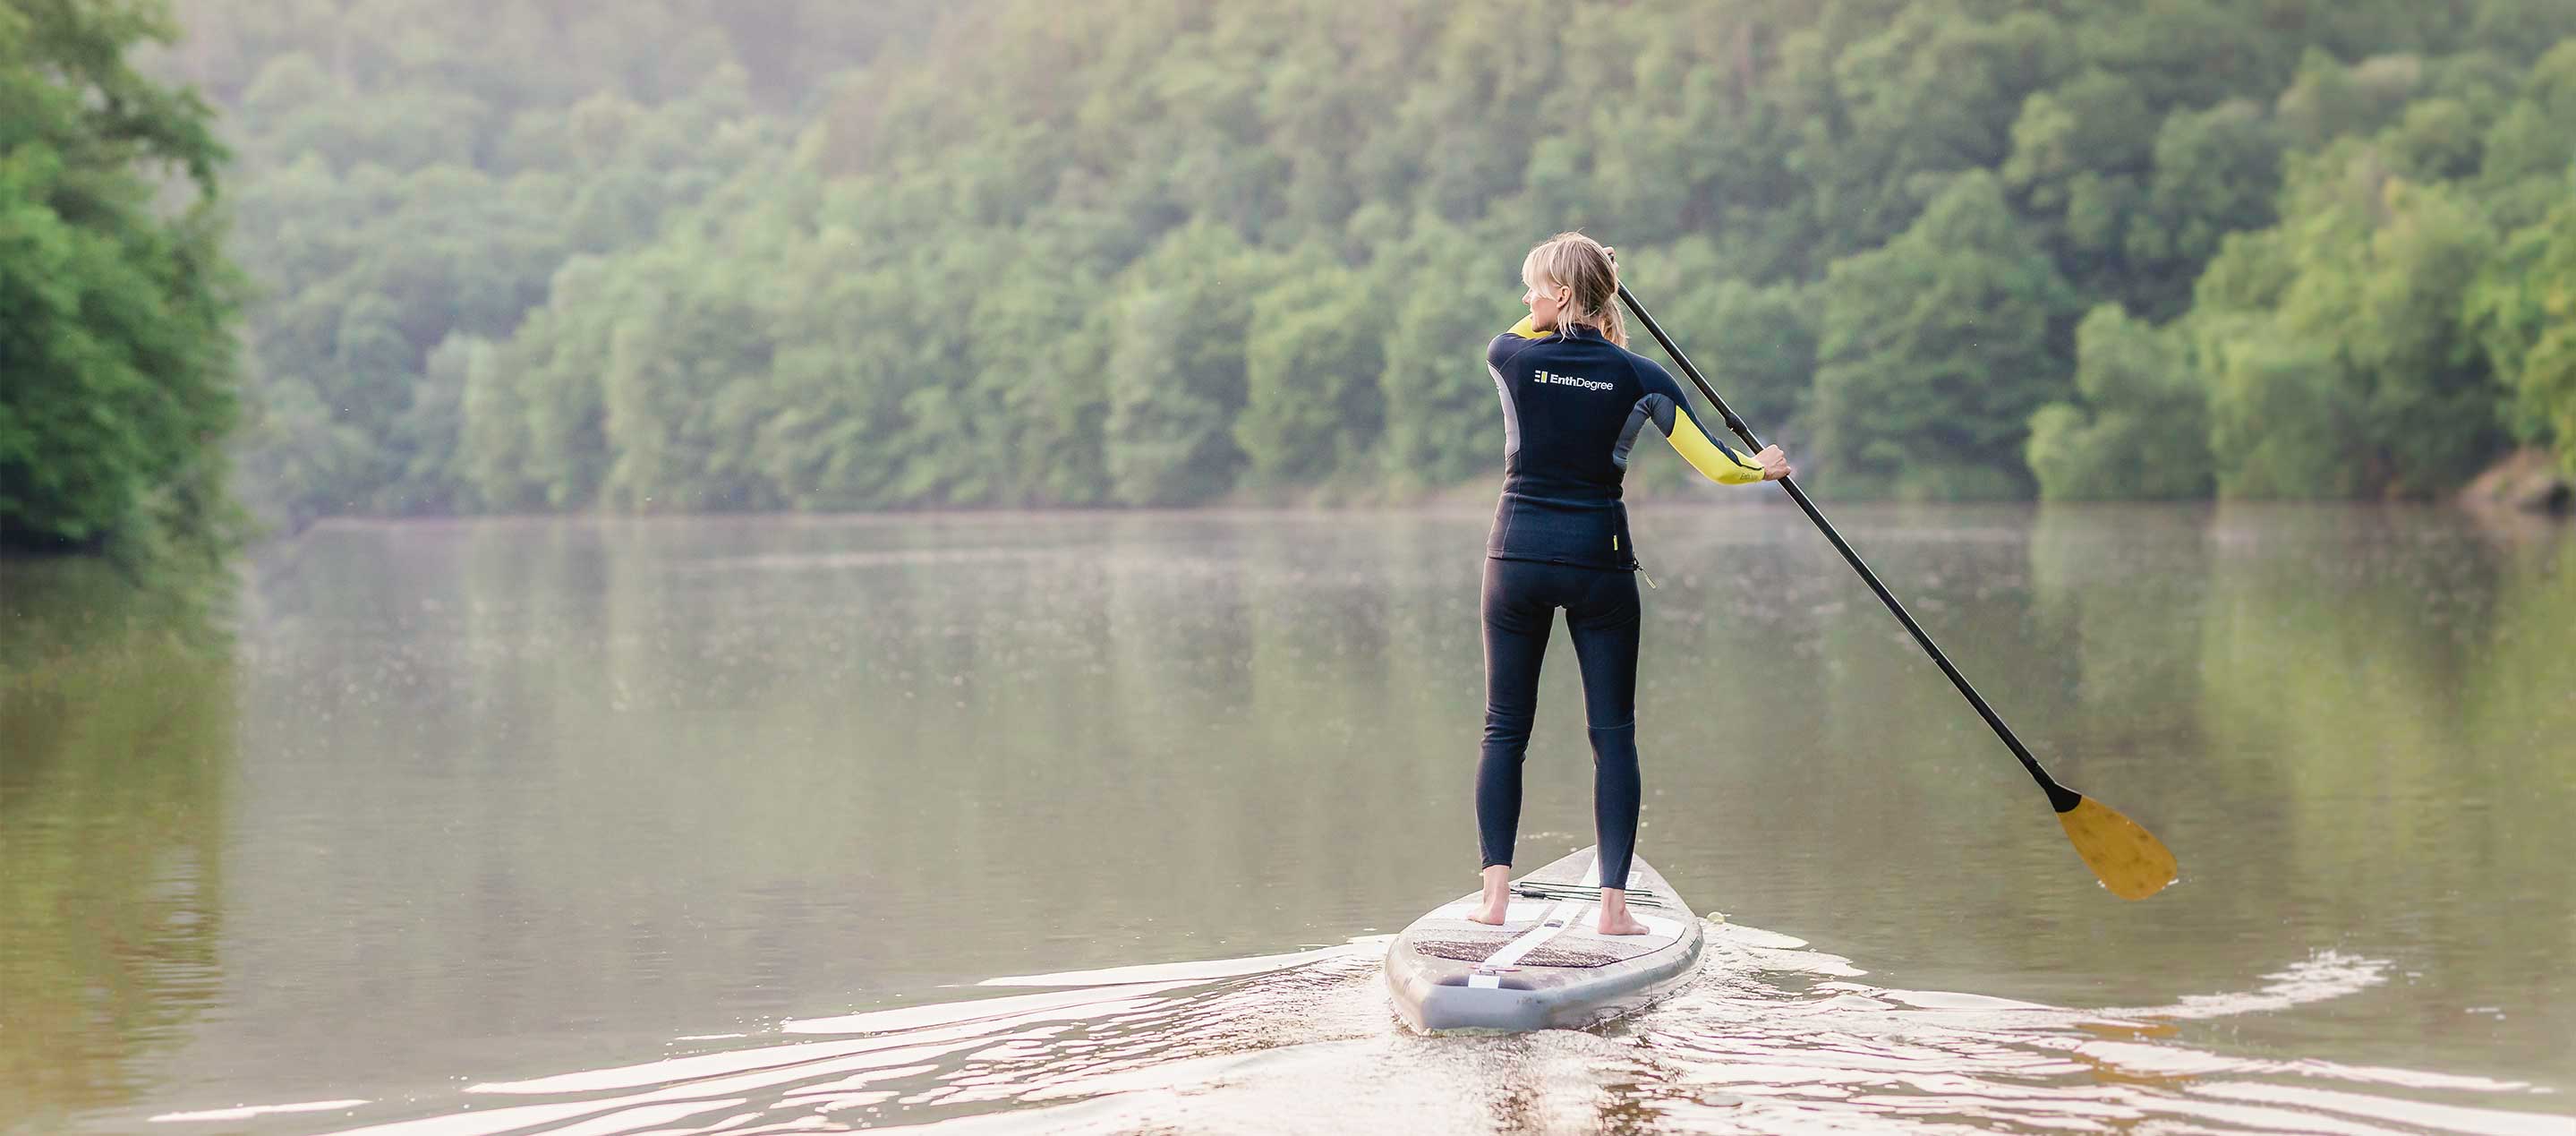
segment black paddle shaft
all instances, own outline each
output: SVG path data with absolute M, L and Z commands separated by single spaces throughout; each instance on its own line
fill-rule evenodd
M 2011 730 L 1890 591 L 1840 535 L 1793 479 L 1781 478 L 1778 483 L 1802 509 L 2009 748 L 2048 795 L 2053 808 L 2060 813 L 2071 811 L 2084 798 L 2054 781 Z M 1765 447 L 1747 425 L 1731 410 L 1694 365 L 1623 284 L 1618 285 L 1618 295 L 1629 310 L 1712 403 L 1732 431 L 1756 453 Z

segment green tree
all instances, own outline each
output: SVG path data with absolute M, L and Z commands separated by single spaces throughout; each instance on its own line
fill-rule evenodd
M 1118 302 L 1108 359 L 1107 465 L 1114 495 L 1122 503 L 1152 505 L 1203 502 L 1233 490 L 1246 461 L 1231 428 L 1247 401 L 1244 342 L 1252 320 L 1252 297 L 1271 283 L 1268 261 L 1224 228 L 1201 225 L 1176 232 L 1129 272 Z
M 2484 162 L 2475 182 L 2498 224 L 2517 230 L 2538 222 L 2563 199 L 2570 163 L 2576 163 L 2576 137 L 2564 125 L 2576 117 L 2576 38 L 2568 38 L 2542 55 L 2526 76 L 2521 96 L 2487 129 L 2479 147 Z
M 2324 49 L 2312 46 L 2301 62 L 2297 79 L 2276 99 L 2275 115 L 2297 145 L 2317 147 L 2344 136 L 2372 133 L 2397 117 L 2423 83 L 2424 62 L 2415 55 L 2384 55 L 2349 66 Z
M 2054 500 L 2206 498 L 2214 484 L 2205 421 L 2205 396 L 2178 335 L 2131 318 L 2115 305 L 2096 307 L 2078 327 L 2075 384 L 2081 402 L 2054 402 L 2033 414 L 2026 456 L 2044 498 Z
M 2515 427 L 2528 440 L 2553 444 L 2564 468 L 2576 475 L 2576 205 L 2562 204 L 2545 222 L 2515 233 L 2483 270 L 2466 298 L 2466 317 L 2501 379 L 2515 394 Z
M 2003 182 L 2020 199 L 2022 216 L 2041 223 L 2042 238 L 2069 280 L 2089 294 L 2126 298 L 2131 282 L 2153 280 L 2125 262 L 2130 230 L 2142 206 L 2161 117 L 2135 85 L 2109 71 L 2095 68 L 2025 100 L 2013 128 L 2013 152 L 1998 170 Z
M 2072 70 L 2074 41 L 2050 14 L 2024 10 L 1991 20 L 1978 18 L 1980 5 L 1932 0 L 1898 5 L 1838 4 L 1816 36 L 1853 35 L 1849 44 L 1832 49 L 1828 100 L 1817 108 L 1827 132 L 1811 132 L 1796 161 L 1814 172 L 1814 212 L 1829 256 L 1877 247 L 1906 229 L 1953 172 L 1994 168 L 2011 153 L 2013 126 L 2027 97 L 2062 80 Z
M 2282 146 L 2278 131 L 2250 101 L 2233 100 L 2202 110 L 2170 114 L 2158 129 L 2145 201 L 2126 234 L 2126 256 L 2137 277 L 2125 300 L 2151 319 L 2171 319 L 2189 307 L 2192 284 L 2227 234 L 2264 227 L 2274 221 Z
M 134 45 L 175 35 L 160 4 L 125 0 L 8 0 L 0 6 L 0 200 L 0 394 L 0 546 L 86 546 L 118 534 L 218 537 L 228 515 L 222 442 L 235 417 L 233 319 L 239 290 L 236 274 L 220 254 L 216 168 L 225 156 L 209 130 L 209 111 L 195 94 L 140 76 L 124 58 Z M 185 190 L 175 211 L 155 204 L 160 181 L 175 175 Z
M 1289 269 L 1283 282 L 1255 297 L 1246 345 L 1247 403 L 1233 430 L 1246 459 L 1246 483 L 1260 488 L 1311 484 L 1339 474 L 1375 474 L 1367 463 L 1375 454 L 1385 422 L 1383 391 L 1376 380 L 1384 368 L 1385 300 L 1374 292 L 1369 275 L 1330 264 L 1302 270 Z
M 2464 296 L 2489 255 L 2495 236 L 2459 194 L 2389 176 L 2373 146 L 2348 140 L 2296 166 L 2277 229 L 2231 240 L 2200 284 L 2196 340 L 2211 381 L 2211 442 L 2224 495 L 2257 497 L 2428 496 L 2458 485 L 2500 446 L 2502 391 L 2459 317 Z
M 2010 214 L 1995 176 L 1976 171 L 1957 178 L 1912 228 L 1882 249 L 1836 262 L 1827 281 L 1814 400 L 1820 481 L 1840 493 L 1932 499 L 2026 496 L 2032 485 L 2021 455 L 2031 413 L 2066 389 L 2062 327 L 2074 298 L 2048 256 Z
M 738 275 L 709 280 L 685 278 L 679 265 L 653 273 L 653 285 L 630 294 L 611 330 L 606 365 L 599 378 L 605 412 L 603 441 L 612 457 L 601 488 L 604 504 L 629 511 L 701 511 L 718 508 L 757 508 L 770 503 L 754 463 L 756 431 L 770 373 L 771 340 L 763 313 L 747 300 Z
M 1385 366 L 1377 378 L 1386 412 L 1385 444 L 1386 483 L 1402 491 L 1457 484 L 1471 477 L 1499 474 L 1504 456 L 1499 397 L 1483 357 L 1487 344 L 1514 323 L 1513 282 L 1519 265 L 1511 250 L 1481 242 L 1472 234 L 1447 225 L 1425 225 L 1401 248 L 1392 250 L 1395 303 L 1385 343 Z

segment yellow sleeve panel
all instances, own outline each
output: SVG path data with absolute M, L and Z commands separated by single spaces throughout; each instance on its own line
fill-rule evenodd
M 1536 339 L 1554 333 L 1541 331 L 1534 326 L 1534 316 L 1525 316 L 1506 333 L 1522 339 Z
M 1691 466 L 1710 479 L 1722 484 L 1735 485 L 1759 483 L 1763 480 L 1763 469 L 1734 450 L 1712 440 L 1686 411 L 1676 408 L 1672 425 L 1665 433 L 1668 442 Z

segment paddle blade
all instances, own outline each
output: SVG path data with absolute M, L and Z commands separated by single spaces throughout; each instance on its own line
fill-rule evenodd
M 2074 808 L 2057 814 L 2068 838 L 2080 856 L 2109 890 L 2126 900 L 2139 900 L 2155 894 L 2177 878 L 2177 863 L 2174 856 L 2149 832 L 2122 814 L 2090 798 L 2082 798 Z

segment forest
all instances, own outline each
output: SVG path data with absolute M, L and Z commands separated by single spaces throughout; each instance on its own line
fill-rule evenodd
M 239 520 L 226 493 L 226 437 L 237 415 L 235 339 L 243 282 L 223 257 L 217 169 L 225 157 L 201 100 L 137 72 L 123 56 L 126 46 L 170 29 L 149 6 L 81 4 L 63 0 L 0 0 L 0 552 L 95 548 L 119 537 L 135 544 L 219 547 Z
M 238 355 L 180 375 L 138 351 L 135 374 L 239 394 L 233 487 L 261 515 L 292 525 L 320 516 L 1388 501 L 1492 479 L 1500 427 L 1480 348 L 1517 316 L 1521 252 L 1572 227 L 1617 246 L 1631 285 L 1749 423 L 1789 447 L 1818 493 L 1847 499 L 2440 498 L 2516 447 L 2543 447 L 2576 472 L 2576 13 L 2564 0 L 1925 0 L 1060 2 L 741 0 L 177 0 L 165 40 L 121 29 L 138 83 L 207 112 L 156 146 L 193 174 L 226 151 L 218 207 L 173 213 L 169 176 L 99 206 L 190 266 L 215 224 L 241 279 L 208 282 L 189 320 L 107 330 L 171 337 L 229 317 Z M 76 451 L 151 486 L 208 460 L 140 445 L 161 435 L 214 438 L 234 411 L 211 393 L 185 422 L 132 424 L 133 454 L 55 434 L 123 388 L 13 381 L 0 407 L 0 532 L 45 531 L 47 511 L 45 467 Z M 0 140 L 0 282 L 11 371 L 79 366 L 18 329 L 27 207 L 70 217 L 13 115 Z M 0 20 L 42 26 L 49 12 L 154 13 L 136 0 L 0 0 Z M 0 47 L 0 93 L 93 80 L 46 64 Z M 1631 476 L 1650 490 L 1681 483 L 1679 463 L 1647 461 Z

